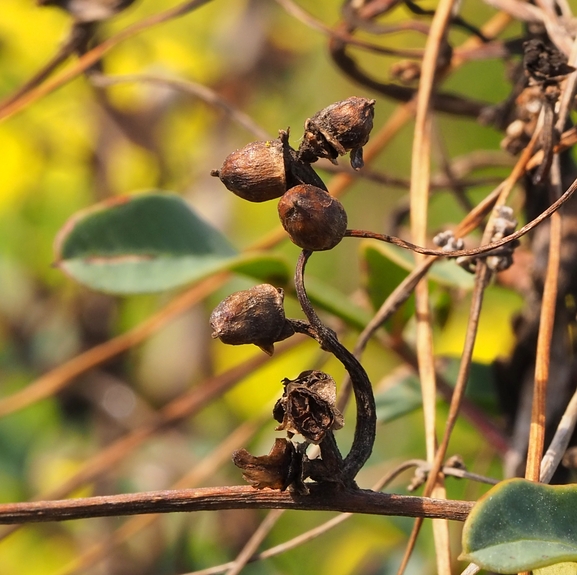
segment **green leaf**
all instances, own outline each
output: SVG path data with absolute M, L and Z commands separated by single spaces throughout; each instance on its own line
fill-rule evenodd
M 474 563 L 486 569 L 501 573 L 515 573 L 570 561 L 577 561 L 577 486 L 551 486 L 520 479 L 511 479 L 498 484 L 480 499 L 468 517 L 463 530 L 463 552 L 460 558 Z
M 154 292 L 181 286 L 223 269 L 246 268 L 254 270 L 254 264 L 261 256 L 240 256 L 221 233 L 203 220 L 176 194 L 151 192 L 139 195 L 118 197 L 93 206 L 74 215 L 60 231 L 55 243 L 56 265 L 77 281 L 94 289 L 119 294 Z
M 433 266 L 427 276 L 429 279 L 441 285 L 468 290 L 472 290 L 474 283 L 474 276 L 463 269 L 453 261 L 449 259 L 439 259 Z M 362 243 L 362 247 L 366 258 L 370 251 L 376 252 L 383 258 L 387 259 L 406 271 L 412 271 L 415 267 L 413 255 L 410 251 L 391 244 L 369 240 Z
M 362 331 L 372 316 L 364 309 L 352 303 L 350 297 L 331 285 L 311 275 L 305 279 L 307 293 L 313 305 L 318 308 L 322 309 L 340 318 L 344 321 Z
M 258 280 L 280 287 L 286 285 L 292 276 L 292 270 L 290 265 L 285 256 L 268 252 L 250 252 L 232 259 L 228 263 L 225 268 L 236 273 L 245 275 Z
M 396 375 L 390 376 L 396 379 L 384 390 L 375 395 L 376 410 L 379 423 L 389 422 L 405 415 L 422 407 L 422 402 L 421 386 L 418 377 L 413 373 L 402 370 Z
M 498 404 L 497 389 L 493 365 L 476 362 L 471 362 L 469 370 L 469 375 L 466 388 L 466 397 L 482 407 L 485 411 L 496 412 Z M 443 360 L 443 374 L 447 380 L 451 385 L 455 385 L 458 376 L 460 365 L 460 358 L 445 357 Z
M 363 262 L 364 282 L 369 297 L 374 309 L 379 309 L 382 304 L 396 288 L 407 276 L 407 268 L 398 264 L 395 260 L 390 258 L 388 252 L 382 250 L 386 245 L 371 241 L 366 241 L 361 244 L 361 257 Z M 403 311 L 402 315 L 405 321 L 414 314 L 414 295 L 411 295 L 409 299 L 402 305 Z

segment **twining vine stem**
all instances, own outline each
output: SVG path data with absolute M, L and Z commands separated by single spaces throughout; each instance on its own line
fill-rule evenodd
M 343 464 L 343 478 L 348 482 L 352 481 L 371 454 L 376 434 L 376 407 L 372 387 L 366 372 L 360 363 L 338 340 L 334 332 L 325 326 L 316 313 L 307 295 L 304 283 L 304 273 L 307 262 L 312 252 L 303 249 L 298 259 L 295 274 L 295 288 L 297 297 L 310 325 L 299 322 L 291 322 L 296 330 L 310 336 L 317 340 L 323 349 L 333 354 L 342 363 L 349 374 L 351 380 L 357 408 L 355 433 L 350 452 L 345 458 Z
M 515 232 L 497 241 L 482 245 L 476 248 L 451 251 L 427 248 L 422 247 L 396 237 L 384 234 L 363 230 L 350 229 L 346 231 L 345 235 L 349 237 L 373 239 L 396 245 L 402 248 L 410 250 L 421 254 L 442 257 L 471 257 L 485 254 L 490 251 L 494 250 L 520 238 L 536 227 L 542 222 L 558 210 L 563 204 L 567 202 L 577 189 L 577 180 L 575 180 L 563 194 L 552 204 L 538 216 Z

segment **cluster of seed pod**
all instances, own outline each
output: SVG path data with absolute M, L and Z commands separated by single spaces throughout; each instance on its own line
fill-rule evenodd
M 288 131 L 280 131 L 277 140 L 253 142 L 229 155 L 220 169 L 211 171 L 211 175 L 218 177 L 228 189 L 243 199 L 254 202 L 261 202 L 280 198 L 278 210 L 281 222 L 293 243 L 306 250 L 318 251 L 331 249 L 341 241 L 347 228 L 347 215 L 341 203 L 330 195 L 323 181 L 310 165 L 320 158 L 326 158 L 335 163 L 338 156 L 350 152 L 351 166 L 358 170 L 363 166 L 362 147 L 367 143 L 373 123 L 375 101 L 359 97 L 352 97 L 326 107 L 305 122 L 305 131 L 298 150 L 293 149 L 288 143 Z
M 220 169 L 211 171 L 231 192 L 248 201 L 261 202 L 279 198 L 278 211 L 281 222 L 293 243 L 307 251 L 319 251 L 331 249 L 341 241 L 347 229 L 347 215 L 341 203 L 329 193 L 324 183 L 310 165 L 321 157 L 334 162 L 338 156 L 349 152 L 353 169 L 360 169 L 363 165 L 362 146 L 366 144 L 373 124 L 374 100 L 353 97 L 323 109 L 305 122 L 305 131 L 298 151 L 289 146 L 288 131 L 280 131 L 277 140 L 253 142 L 229 155 Z M 309 492 L 303 480 L 338 482 L 342 480 L 328 462 L 342 459 L 332 442 L 323 447 L 326 437 L 343 426 L 343 417 L 336 405 L 336 384 L 330 375 L 317 371 L 304 371 L 295 380 L 285 379 L 283 395 L 275 405 L 273 416 L 280 425 L 275 429 L 287 432 L 287 438 L 277 439 L 270 453 L 263 456 L 254 456 L 242 448 L 233 454 L 233 461 L 243 472 L 243 477 L 255 488 L 288 489 L 303 494 Z M 302 328 L 299 323 L 285 317 L 283 290 L 267 283 L 246 290 L 235 292 L 223 300 L 213 311 L 210 318 L 212 337 L 231 345 L 254 344 L 270 355 L 274 352 L 274 344 L 289 337 Z M 311 443 L 321 446 L 321 461 L 308 461 L 305 448 Z M 303 437 L 306 442 L 294 444 L 291 440 L 295 434 Z

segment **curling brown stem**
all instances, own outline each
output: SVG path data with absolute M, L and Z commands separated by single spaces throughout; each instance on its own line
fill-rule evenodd
M 357 238 L 374 239 L 395 245 L 421 254 L 442 257 L 467 257 L 480 256 L 514 241 L 520 238 L 536 227 L 543 221 L 548 218 L 559 209 L 562 205 L 568 201 L 577 189 L 577 180 L 575 180 L 563 194 L 544 211 L 517 231 L 497 241 L 482 245 L 476 248 L 464 250 L 447 251 L 422 247 L 396 237 L 364 230 L 349 229 L 345 231 L 345 236 Z
M 333 354 L 344 366 L 350 376 L 357 407 L 357 416 L 354 437 L 350 452 L 345 458 L 343 464 L 343 478 L 347 484 L 352 484 L 356 475 L 368 459 L 371 453 L 376 434 L 376 409 L 372 387 L 366 372 L 360 363 L 338 340 L 334 332 L 324 325 L 316 313 L 307 295 L 304 283 L 304 272 L 311 251 L 302 250 L 297 263 L 295 274 L 295 288 L 298 300 L 310 324 L 308 326 L 301 322 L 294 322 L 295 330 L 310 336 L 317 340 L 323 349 Z

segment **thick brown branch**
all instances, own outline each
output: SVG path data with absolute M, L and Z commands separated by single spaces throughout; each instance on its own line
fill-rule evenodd
M 0 504 L 0 524 L 9 524 L 58 521 L 109 516 L 120 516 L 157 513 L 208 511 L 231 509 L 289 509 L 349 512 L 367 514 L 438 518 L 460 521 L 464 521 L 473 506 L 473 502 L 453 500 L 444 500 L 380 493 L 367 490 L 331 490 L 313 485 L 309 495 L 300 495 L 268 489 L 256 490 L 249 486 L 215 487 L 194 489 L 172 490 L 50 501 Z

